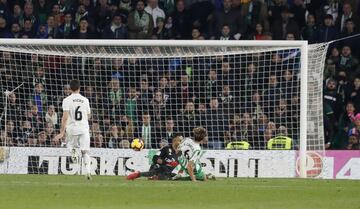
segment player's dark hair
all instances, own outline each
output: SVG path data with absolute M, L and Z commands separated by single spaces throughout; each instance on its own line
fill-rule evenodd
M 80 81 L 78 80 L 71 80 L 70 83 L 70 88 L 72 91 L 76 91 L 80 89 Z
M 200 142 L 206 138 L 208 134 L 207 135 L 207 130 L 205 128 L 201 127 L 197 127 L 193 129 L 194 139 L 196 142 Z

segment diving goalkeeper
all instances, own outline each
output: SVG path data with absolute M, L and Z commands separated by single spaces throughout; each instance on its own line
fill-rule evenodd
M 170 145 L 165 146 L 162 148 L 160 150 L 152 159 L 153 163 L 150 168 L 148 172 L 139 172 L 139 171 L 129 174 L 127 177 L 128 180 L 133 180 L 140 177 L 149 177 L 149 179 L 158 180 L 170 180 L 173 176 L 177 175 L 172 173 L 175 167 L 179 164 L 178 161 L 178 157 L 180 154 L 178 147 L 179 149 L 179 144 L 180 144 L 182 140 L 182 136 L 178 133 L 173 139 L 172 144 Z

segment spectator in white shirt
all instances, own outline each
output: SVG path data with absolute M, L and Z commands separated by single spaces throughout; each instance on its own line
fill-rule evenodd
M 145 11 L 151 15 L 153 19 L 154 25 L 156 25 L 156 21 L 158 17 L 165 19 L 165 14 L 163 10 L 159 8 L 158 4 L 158 0 L 148 0 L 147 3 L 148 3 L 145 9 Z

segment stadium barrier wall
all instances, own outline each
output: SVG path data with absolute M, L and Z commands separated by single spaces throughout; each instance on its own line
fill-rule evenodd
M 246 151 L 226 150 L 208 150 L 204 154 L 201 160 L 203 168 L 206 173 L 212 173 L 218 177 L 249 177 L 272 178 L 292 178 L 299 176 L 298 167 L 298 153 L 295 151 L 260 151 L 250 150 Z M 69 151 L 65 148 L 34 148 L 13 147 L 9 148 L 8 158 L 5 162 L 0 162 L 0 173 L 15 174 L 44 174 L 57 175 L 59 174 L 70 175 L 81 174 L 83 167 L 81 164 L 73 164 L 69 163 Z M 118 175 L 123 176 L 135 170 L 146 171 L 150 165 L 152 156 L 158 151 L 154 150 L 144 150 L 137 152 L 132 150 L 116 149 L 107 149 L 95 148 L 91 150 L 92 162 L 92 173 L 99 175 Z M 320 177 L 328 179 L 360 179 L 360 151 L 326 151 L 326 158 L 321 158 L 318 154 L 309 152 L 307 156 L 307 175 L 313 177 Z

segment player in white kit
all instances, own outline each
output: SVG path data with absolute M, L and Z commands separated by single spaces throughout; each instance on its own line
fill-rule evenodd
M 76 147 L 80 147 L 81 152 L 84 162 L 86 169 L 85 177 L 89 180 L 91 180 L 90 159 L 89 153 L 90 149 L 90 144 L 89 125 L 88 120 L 90 117 L 91 110 L 90 109 L 89 100 L 85 97 L 80 94 L 80 82 L 77 80 L 72 80 L 70 83 L 70 87 L 72 94 L 65 98 L 62 103 L 63 113 L 60 132 L 54 139 L 58 140 L 64 137 L 66 132 L 67 140 L 67 146 L 71 149 L 73 162 L 76 158 Z
M 180 144 L 179 148 L 183 154 L 179 158 L 179 167 L 180 165 L 179 174 L 173 178 L 176 179 L 189 179 L 193 181 L 202 180 L 206 180 L 207 176 L 202 170 L 202 165 L 201 167 L 200 159 L 204 152 L 201 149 L 200 144 L 207 142 L 207 130 L 201 127 L 198 127 L 193 130 L 194 139 L 187 138 Z

